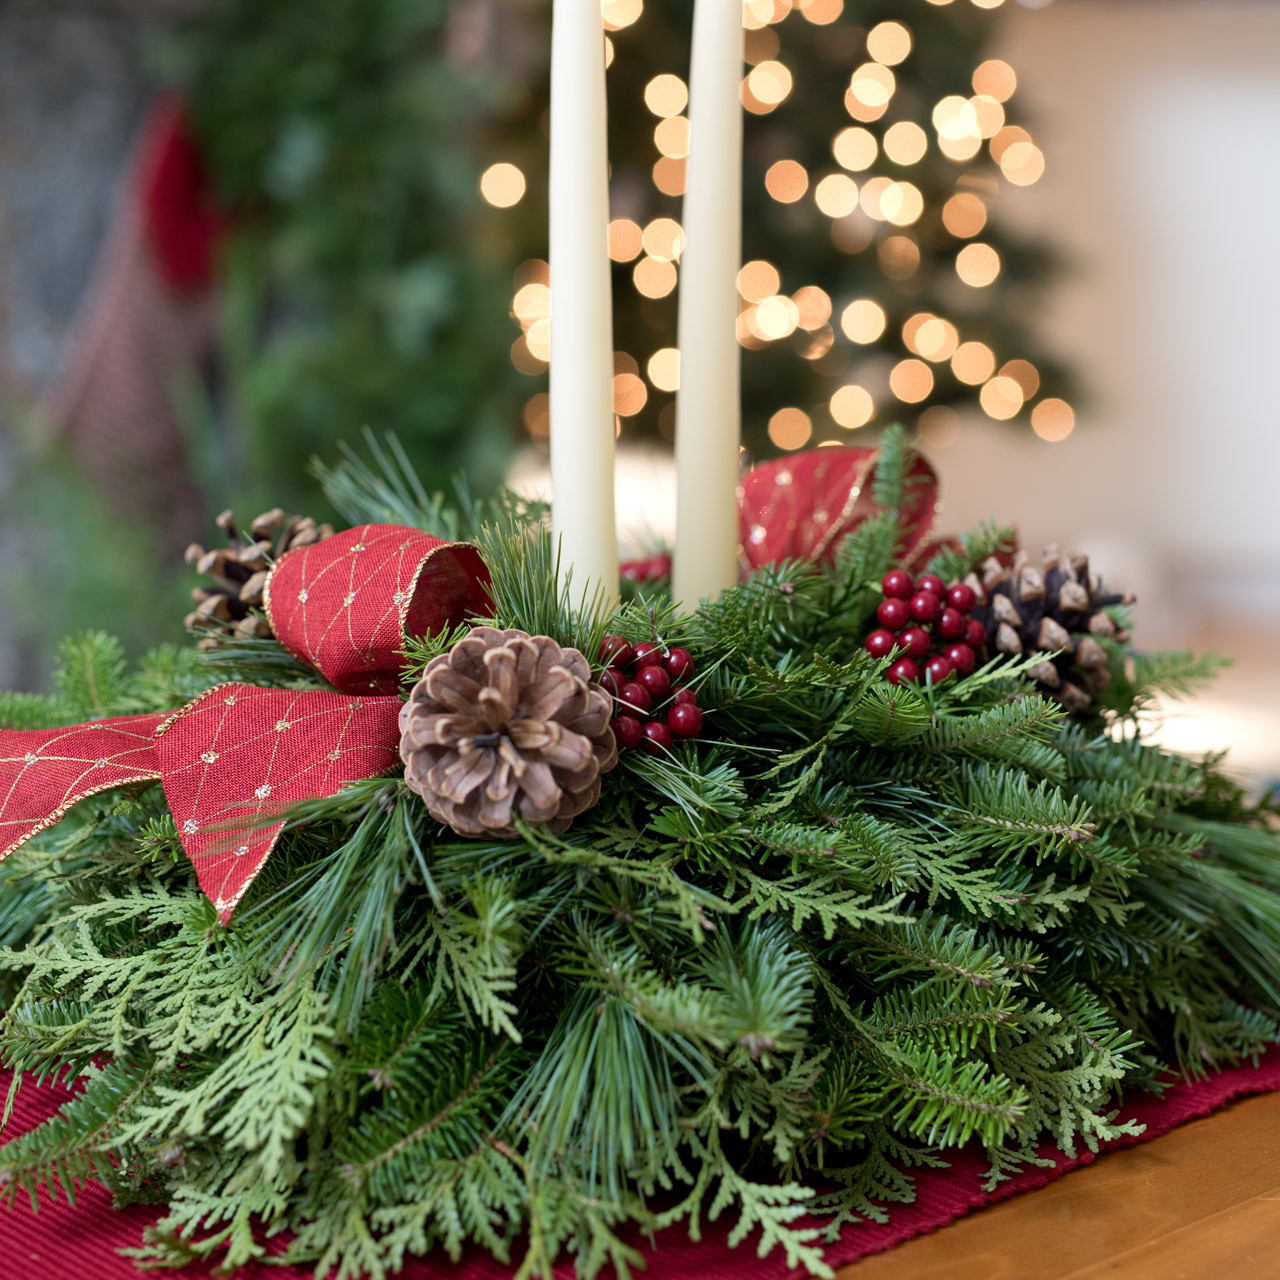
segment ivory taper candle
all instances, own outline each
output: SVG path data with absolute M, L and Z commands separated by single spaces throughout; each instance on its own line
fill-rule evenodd
M 612 400 L 613 357 L 610 270 L 607 241 L 608 193 L 604 32 L 599 0 L 554 0 L 552 26 L 549 241 L 551 294 L 550 435 L 554 533 L 559 544 L 562 574 L 571 570 L 575 604 L 601 586 L 610 605 L 618 599 L 618 563 L 614 500 L 615 433 Z
M 742 71 L 742 0 L 695 0 L 690 78 L 690 144 L 683 222 L 685 241 L 680 268 L 678 323 L 680 382 L 676 407 L 677 522 L 673 570 L 673 596 L 688 611 L 737 582 L 739 444 L 740 436 L 738 313 L 737 277 L 741 253 L 742 120 L 739 90 Z

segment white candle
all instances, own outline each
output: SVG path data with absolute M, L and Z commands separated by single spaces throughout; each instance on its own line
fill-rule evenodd
M 680 384 L 676 409 L 677 520 L 672 595 L 690 612 L 702 597 L 713 599 L 737 582 L 737 497 L 740 431 L 737 275 L 741 256 L 742 118 L 739 91 L 742 68 L 742 0 L 695 0 L 690 79 L 690 151 L 683 214 L 685 245 L 680 266 L 679 309 Z
M 550 435 L 554 534 L 559 544 L 562 575 L 571 571 L 575 604 L 601 587 L 610 605 L 618 599 L 618 562 L 614 506 L 615 429 L 612 402 L 613 351 L 610 270 L 607 242 L 608 194 L 604 36 L 600 0 L 554 0 L 552 28 L 549 245 L 551 290 Z

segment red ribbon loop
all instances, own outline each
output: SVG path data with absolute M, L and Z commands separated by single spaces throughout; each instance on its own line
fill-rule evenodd
M 343 692 L 389 694 L 398 691 L 404 637 L 432 634 L 467 617 L 487 614 L 489 573 L 477 549 L 469 544 L 449 543 L 411 528 L 388 525 L 363 525 L 285 554 L 272 569 L 266 588 L 266 610 L 278 640 L 288 651 L 317 669 Z
M 184 848 L 195 868 L 198 882 L 225 923 L 274 848 L 284 824 L 269 819 L 301 801 L 334 795 L 348 783 L 389 772 L 399 764 L 399 697 L 350 697 L 328 692 L 266 689 L 231 683 L 208 691 L 159 726 L 154 741 L 156 768 Z
M 832 557 L 841 538 L 854 531 L 865 519 L 884 510 L 874 498 L 873 487 L 880 451 L 874 448 L 829 447 L 776 459 L 755 468 L 743 481 L 739 513 L 742 556 L 751 570 L 786 559 L 823 560 Z M 902 515 L 906 534 L 902 557 L 909 562 L 931 536 L 937 505 L 938 486 L 935 472 L 921 456 L 911 455 Z

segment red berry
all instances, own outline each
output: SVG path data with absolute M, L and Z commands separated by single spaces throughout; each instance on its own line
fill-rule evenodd
M 919 658 L 928 654 L 932 644 L 931 638 L 928 632 L 922 627 L 912 627 L 901 633 L 898 639 L 898 643 L 905 648 L 906 656 L 912 658 Z
M 666 722 L 671 731 L 676 737 L 684 739 L 695 737 L 703 727 L 703 714 L 695 705 L 687 704 L 676 704 L 667 714 Z
M 899 643 L 892 631 L 882 628 L 874 631 L 868 636 L 865 645 L 866 651 L 876 658 L 882 658 L 888 656 Z
M 877 618 L 883 626 L 896 631 L 907 625 L 911 619 L 910 608 L 906 600 L 896 597 L 886 597 L 880 604 L 877 610 Z
M 976 651 L 986 643 L 986 628 L 981 622 L 975 619 L 971 619 L 966 623 L 965 642 Z
M 915 587 L 912 576 L 903 569 L 895 569 L 886 574 L 882 581 L 882 589 L 885 596 L 906 599 L 913 594 Z
M 893 664 L 886 673 L 886 678 L 891 684 L 898 685 L 904 682 L 917 682 L 920 675 L 919 666 L 910 658 L 902 658 Z
M 926 671 L 934 684 L 940 683 L 953 672 L 952 665 L 947 658 L 939 654 L 930 658 L 926 664 Z
M 621 687 L 618 694 L 618 701 L 625 707 L 642 716 L 649 714 L 652 704 L 652 699 L 648 690 L 642 685 L 634 681 L 627 681 Z
M 670 729 L 666 724 L 656 721 L 651 721 L 643 726 L 642 732 L 644 749 L 651 755 L 660 755 L 671 750 L 673 743 L 673 737 Z
M 640 744 L 643 737 L 643 730 L 640 721 L 633 716 L 624 714 L 613 719 L 611 724 L 617 744 L 620 749 L 633 749 Z
M 941 612 L 935 628 L 938 635 L 945 640 L 958 640 L 965 635 L 967 628 L 965 616 L 957 609 L 948 606 Z
M 627 680 L 626 674 L 620 670 L 613 668 L 609 668 L 601 673 L 599 683 L 610 695 L 616 698 L 622 686 Z
M 940 597 L 930 592 L 921 591 L 913 595 L 909 603 L 911 615 L 917 622 L 926 623 L 933 622 L 939 615 L 941 611 Z
M 600 645 L 599 658 L 610 666 L 621 668 L 627 666 L 632 660 L 634 652 L 629 642 L 623 636 L 610 634 L 606 636 Z
M 956 583 L 947 591 L 947 600 L 950 605 L 964 614 L 969 613 L 976 604 L 976 594 L 971 587 L 964 583 Z
M 672 685 L 671 677 L 663 666 L 648 665 L 640 668 L 635 677 L 635 682 L 643 686 L 655 701 L 663 699 L 670 692 Z
M 684 705 L 697 706 L 696 696 L 693 690 L 688 688 L 680 688 L 675 692 L 674 699 L 674 705 Z
M 664 660 L 664 665 L 673 682 L 692 677 L 695 671 L 695 663 L 692 655 L 688 650 L 677 646 L 668 650 Z
M 633 655 L 633 661 L 638 668 L 650 665 L 661 665 L 663 661 L 663 654 L 661 646 L 653 642 L 642 642 L 634 646 Z
M 941 578 L 935 574 L 928 574 L 917 580 L 916 591 L 927 591 L 942 599 L 946 593 L 946 589 Z
M 960 643 L 949 646 L 945 655 L 947 659 L 957 671 L 963 675 L 973 671 L 976 661 L 974 651 L 968 644 Z

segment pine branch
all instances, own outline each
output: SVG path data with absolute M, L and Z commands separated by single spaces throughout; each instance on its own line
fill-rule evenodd
M 464 537 L 461 521 L 439 493 L 429 495 L 396 435 L 388 434 L 383 443 L 367 426 L 363 432 L 365 447 L 370 457 L 369 462 L 344 443 L 339 443 L 342 460 L 332 468 L 317 458 L 312 459 L 310 469 L 330 503 L 352 526 L 367 523 L 385 523 L 417 528 L 450 541 Z

